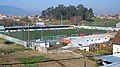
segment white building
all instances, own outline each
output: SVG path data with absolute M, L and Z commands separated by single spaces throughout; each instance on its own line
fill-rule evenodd
M 116 26 L 118 28 L 120 28 L 120 23 L 117 23 Z
M 108 56 L 101 56 L 101 57 L 98 57 L 98 59 L 101 59 L 103 61 L 106 62 L 106 65 L 104 65 L 99 67 L 120 67 L 120 30 L 116 34 L 114 37 L 111 42 L 112 42 L 113 45 L 113 55 L 108 55 Z M 108 62 L 110 62 L 110 64 L 107 64 Z M 107 61 L 107 62 L 106 61 Z
M 111 42 L 113 43 L 113 56 L 115 56 L 120 57 L 120 29 L 116 34 L 114 38 L 113 38 Z
M 108 34 L 103 34 L 91 35 L 87 36 L 75 37 L 69 37 L 64 39 L 70 40 L 70 43 L 66 46 L 62 48 L 68 48 L 68 46 L 71 47 L 79 47 L 79 49 L 89 51 L 90 48 L 89 47 L 93 44 L 101 43 L 106 42 L 108 42 L 111 37 L 112 39 L 113 35 L 106 33 Z
M 7 16 L 3 14 L 0 14 L 0 19 L 8 18 L 7 17 Z

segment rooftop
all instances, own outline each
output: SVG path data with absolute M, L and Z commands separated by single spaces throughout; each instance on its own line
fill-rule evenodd
M 68 39 L 74 39 L 72 40 L 77 39 L 78 39 L 82 40 L 94 38 L 98 38 L 101 37 L 99 38 L 106 37 L 113 37 L 113 35 L 108 33 L 104 34 L 99 34 L 86 36 L 76 37 L 68 37 Z
M 119 30 L 111 41 L 113 44 L 120 44 L 120 30 Z

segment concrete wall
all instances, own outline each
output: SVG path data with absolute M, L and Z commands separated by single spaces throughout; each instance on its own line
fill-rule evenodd
M 35 50 L 40 51 L 44 53 L 47 53 L 47 48 L 46 47 L 42 47 L 38 45 L 36 45 L 35 48 Z
M 27 47 L 27 42 L 22 40 L 18 39 L 8 36 L 1 34 L 0 33 L 0 38 L 2 38 L 9 41 L 13 42 L 17 44 L 23 45 L 23 46 Z

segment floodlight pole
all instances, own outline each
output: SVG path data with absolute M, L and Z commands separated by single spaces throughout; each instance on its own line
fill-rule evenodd
M 29 30 L 29 22 L 28 24 L 28 48 L 30 45 L 29 37 L 30 39 L 29 35 L 30 37 Z
M 42 38 L 42 25 L 41 27 L 41 40 Z
M 41 40 L 43 35 L 42 32 L 43 34 L 42 28 L 42 24 L 41 27 Z M 42 22 L 44 22 L 43 19 Z
M 61 14 L 61 25 L 63 25 L 62 21 L 62 17 L 63 17 Z

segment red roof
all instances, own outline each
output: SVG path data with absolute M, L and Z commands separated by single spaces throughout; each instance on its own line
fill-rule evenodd
M 116 44 L 120 44 L 120 30 L 119 30 L 111 41 L 111 42 Z
M 79 35 L 81 36 L 85 36 L 87 35 L 83 33 L 81 34 Z

